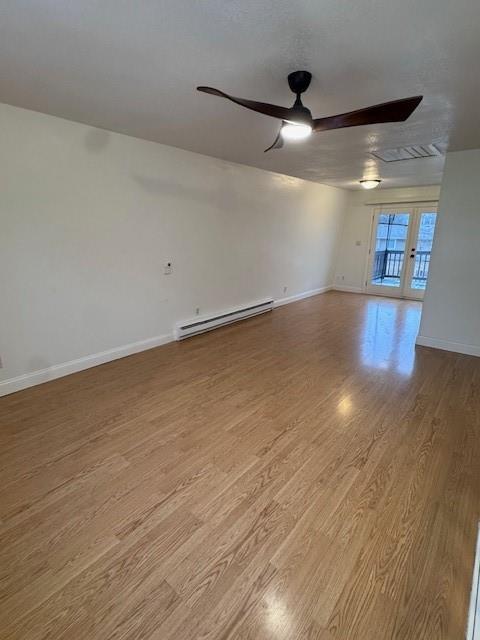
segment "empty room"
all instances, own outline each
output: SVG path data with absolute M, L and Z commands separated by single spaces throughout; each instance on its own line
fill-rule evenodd
M 3 0 L 0 15 L 0 639 L 9 640 L 480 640 L 480 74 L 480 4 L 478 0 L 286 1 L 247 0 L 103 1 Z

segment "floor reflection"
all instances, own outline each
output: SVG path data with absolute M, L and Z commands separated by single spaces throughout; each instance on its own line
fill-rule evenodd
M 403 375 L 410 375 L 413 371 L 415 359 L 415 341 L 418 331 L 421 313 L 421 303 L 412 301 L 391 300 L 377 298 L 368 301 L 365 310 L 360 354 L 362 362 L 365 366 L 386 370 L 394 370 Z
M 285 602 L 276 594 L 267 592 L 264 599 L 265 604 L 266 620 L 268 630 L 272 637 L 278 640 L 292 638 L 292 623 L 291 614 Z

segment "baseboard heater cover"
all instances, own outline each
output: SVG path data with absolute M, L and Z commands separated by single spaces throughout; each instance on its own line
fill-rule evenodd
M 175 330 L 175 336 L 176 340 L 181 340 L 196 335 L 248 318 L 273 310 L 273 299 L 263 300 L 244 307 L 230 310 L 210 316 L 183 322 L 176 325 Z

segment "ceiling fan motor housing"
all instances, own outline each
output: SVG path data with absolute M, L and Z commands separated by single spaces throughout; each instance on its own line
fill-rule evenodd
M 307 71 L 303 70 L 299 70 L 291 73 L 288 76 L 288 80 L 289 86 L 292 92 L 298 95 L 306 91 L 310 84 L 312 77 L 311 73 Z

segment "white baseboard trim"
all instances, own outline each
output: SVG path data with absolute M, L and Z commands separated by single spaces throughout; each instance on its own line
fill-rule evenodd
M 146 350 L 163 345 L 174 340 L 173 334 L 167 334 L 132 343 L 66 362 L 2 381 L 0 383 L 0 397 L 12 393 L 68 375 Z
M 332 289 L 332 285 L 328 285 L 323 287 L 311 290 L 298 294 L 275 300 L 274 303 L 274 308 L 295 302 L 306 298 L 324 293 Z
M 143 340 L 111 349 L 32 372 L 0 382 L 0 397 L 37 385 L 121 358 L 165 344 L 175 339 L 173 333 Z M 276 300 L 273 306 L 277 307 L 294 302 L 329 291 L 332 287 L 330 285 L 284 298 Z
M 417 345 L 435 348 L 449 351 L 469 355 L 480 356 L 480 346 L 472 345 L 434 338 L 426 336 L 418 335 L 416 341 Z
M 335 285 L 331 288 L 334 290 L 345 292 L 358 293 L 364 293 L 364 290 L 360 287 L 356 287 L 340 285 Z

